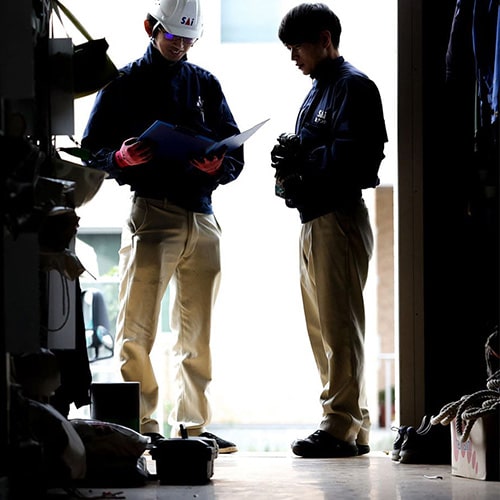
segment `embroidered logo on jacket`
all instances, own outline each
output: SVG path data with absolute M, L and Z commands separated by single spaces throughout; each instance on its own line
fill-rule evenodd
M 318 111 L 314 119 L 314 123 L 316 124 L 323 125 L 327 123 L 327 111 L 323 110 L 318 110 Z

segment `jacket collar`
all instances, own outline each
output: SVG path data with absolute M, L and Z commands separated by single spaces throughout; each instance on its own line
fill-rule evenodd
M 179 66 L 187 60 L 187 54 L 184 55 L 183 58 L 178 61 L 173 62 L 168 60 L 164 58 L 158 50 L 154 47 L 151 42 L 146 49 L 145 58 L 151 63 L 162 67 L 166 69 L 173 69 Z
M 337 75 L 340 67 L 344 62 L 344 57 L 340 56 L 334 59 L 327 58 L 319 63 L 311 74 L 311 78 L 319 81 L 326 80 L 331 80 L 335 78 L 335 75 Z

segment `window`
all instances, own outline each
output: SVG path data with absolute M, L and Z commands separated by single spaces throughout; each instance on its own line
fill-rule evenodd
M 276 42 L 277 38 L 277 28 L 281 18 L 280 3 L 272 0 L 254 0 L 250 2 L 247 0 L 221 0 L 221 39 L 222 43 L 261 43 Z

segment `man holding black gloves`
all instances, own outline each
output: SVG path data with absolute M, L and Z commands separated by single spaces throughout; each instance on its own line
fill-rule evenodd
M 120 69 L 120 75 L 98 94 L 82 140 L 82 146 L 93 154 L 89 166 L 104 170 L 121 185 L 128 184 L 134 193 L 130 217 L 124 229 L 120 254 L 120 299 L 116 335 L 120 343 L 121 373 L 125 381 L 139 381 L 141 386 L 141 432 L 155 439 L 162 438 L 157 420 L 153 416 L 158 404 L 158 385 L 150 358 L 157 331 L 162 299 L 170 282 L 173 287 L 172 329 L 178 335 L 173 350 L 175 355 L 177 392 L 169 418 L 173 436 L 179 436 L 182 426 L 190 436 L 200 436 L 215 439 L 222 454 L 236 451 L 236 445 L 205 431 L 212 415 L 206 392 L 212 377 L 210 342 L 212 311 L 220 284 L 220 228 L 212 210 L 212 193 L 219 185 L 231 183 L 240 175 L 244 163 L 243 148 L 210 156 L 182 161 L 156 156 L 154 145 L 137 139 L 154 121 L 159 120 L 186 128 L 216 141 L 240 133 L 216 76 L 187 61 L 187 53 L 201 35 L 203 28 L 199 0 L 155 0 L 143 24 L 150 41 L 144 56 Z
M 361 455 L 369 452 L 370 421 L 365 392 L 364 371 L 364 348 L 365 318 L 363 294 L 373 247 L 373 236 L 368 212 L 362 197 L 362 189 L 374 188 L 379 184 L 378 173 L 387 137 L 380 95 L 376 86 L 369 78 L 346 61 L 338 51 L 341 29 L 339 18 L 325 5 L 320 3 L 305 3 L 292 8 L 282 19 L 278 34 L 298 68 L 312 79 L 312 87 L 299 112 L 294 133 L 281 134 L 271 154 L 276 180 L 275 194 L 285 199 L 286 206 L 298 209 L 302 224 L 300 239 L 300 283 L 308 334 L 323 389 L 320 395 L 323 417 L 317 431 L 305 438 L 292 442 L 292 451 L 299 456 L 311 458 L 331 458 Z

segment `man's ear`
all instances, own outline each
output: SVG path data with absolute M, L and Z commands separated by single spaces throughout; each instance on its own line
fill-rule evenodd
M 322 47 L 327 48 L 331 45 L 331 35 L 330 31 L 326 30 L 322 30 L 324 31 L 321 31 L 319 36 L 319 40 L 322 46 Z
M 146 18 L 144 21 L 144 26 L 145 30 L 150 38 L 151 36 L 152 38 L 152 27 L 150 23 Z

